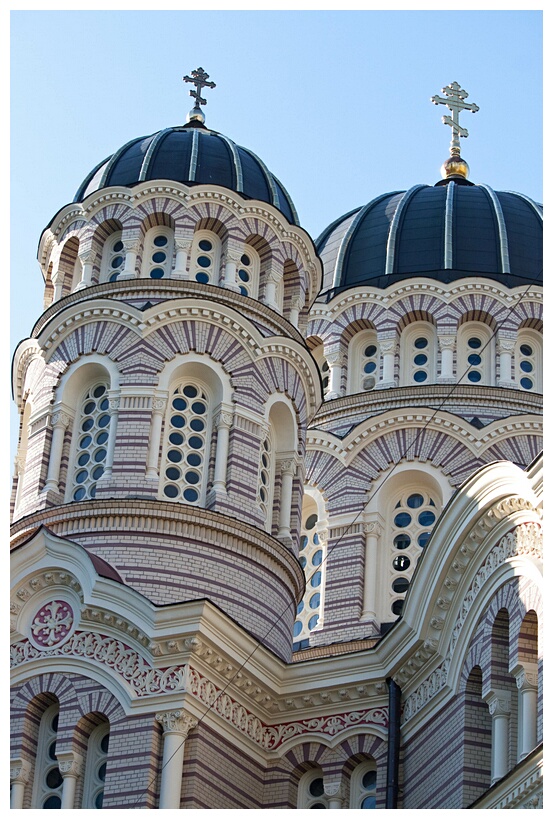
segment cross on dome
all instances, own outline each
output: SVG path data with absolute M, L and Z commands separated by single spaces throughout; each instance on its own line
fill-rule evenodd
M 452 128 L 452 138 L 450 146 L 450 155 L 453 157 L 460 157 L 460 137 L 468 137 L 468 130 L 460 126 L 459 121 L 459 114 L 461 110 L 467 110 L 476 113 L 480 108 L 474 103 L 465 103 L 468 94 L 456 81 L 441 89 L 442 93 L 446 94 L 445 98 L 437 95 L 431 96 L 431 101 L 436 105 L 442 104 L 447 106 L 454 116 L 443 115 L 442 122 Z
M 209 76 L 201 66 L 197 69 L 192 71 L 192 76 L 185 75 L 182 81 L 191 83 L 196 86 L 196 90 L 190 90 L 190 96 L 194 97 L 195 103 L 194 107 L 187 116 L 187 121 L 198 120 L 203 123 L 205 122 L 205 117 L 200 107 L 207 104 L 207 100 L 201 96 L 201 92 L 204 87 L 215 88 L 216 84 L 208 80 Z

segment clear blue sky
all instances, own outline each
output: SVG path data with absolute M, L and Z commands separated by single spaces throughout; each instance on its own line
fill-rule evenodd
M 207 93 L 206 124 L 257 153 L 291 193 L 302 224 L 315 239 L 329 222 L 381 193 L 438 181 L 441 162 L 448 157 L 450 130 L 440 122 L 444 109 L 430 104 L 430 97 L 456 79 L 481 109 L 461 119 L 471 136 L 462 142 L 462 154 L 471 167 L 471 179 L 501 190 L 517 190 L 542 202 L 542 14 L 538 11 L 319 11 L 14 11 L 11 16 L 11 244 L 12 348 L 29 334 L 42 309 L 43 282 L 35 257 L 40 234 L 57 211 L 71 200 L 87 171 L 131 138 L 183 123 L 192 103 L 181 77 L 201 65 L 218 87 Z

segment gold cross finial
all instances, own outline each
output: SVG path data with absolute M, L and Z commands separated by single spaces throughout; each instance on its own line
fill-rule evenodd
M 205 122 L 205 118 L 200 106 L 207 104 L 207 100 L 201 96 L 201 92 L 204 87 L 215 88 L 216 83 L 208 81 L 209 76 L 201 66 L 197 69 L 192 71 L 192 76 L 187 75 L 183 77 L 183 81 L 191 83 L 196 86 L 195 90 L 190 90 L 190 96 L 194 97 L 195 103 L 194 107 L 188 115 L 188 121 L 197 120 L 201 122 Z
M 445 115 L 442 118 L 442 122 L 452 128 L 452 139 L 450 145 L 450 156 L 455 157 L 460 157 L 460 137 L 468 137 L 468 130 L 459 126 L 459 114 L 461 110 L 467 110 L 476 113 L 480 108 L 474 103 L 466 103 L 465 100 L 469 95 L 456 81 L 441 90 L 446 96 L 445 98 L 435 95 L 430 100 L 437 105 L 444 104 L 449 108 L 453 115 L 452 117 Z

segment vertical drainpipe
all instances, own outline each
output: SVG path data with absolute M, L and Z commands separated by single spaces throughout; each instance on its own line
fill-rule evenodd
M 387 766 L 386 809 L 397 809 L 399 782 L 400 728 L 401 689 L 390 676 L 386 681 L 389 691 L 388 745 Z

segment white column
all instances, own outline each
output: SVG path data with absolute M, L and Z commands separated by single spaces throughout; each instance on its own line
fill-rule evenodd
M 186 270 L 187 261 L 192 244 L 192 238 L 185 239 L 176 237 L 175 240 L 176 256 L 174 269 L 172 273 L 172 278 L 179 279 L 189 279 L 189 271 Z
M 328 802 L 328 809 L 342 809 L 343 807 L 344 796 L 340 781 L 336 782 L 328 782 L 324 781 L 324 792 Z
M 342 393 L 342 388 L 341 384 L 342 376 L 342 366 L 344 362 L 344 358 L 341 352 L 337 351 L 338 352 L 332 352 L 325 356 L 329 367 L 329 383 L 328 390 L 325 396 L 326 401 L 341 397 Z
M 22 450 L 16 455 L 15 462 L 15 469 L 17 476 L 17 482 L 15 499 L 14 504 L 14 508 L 17 509 L 19 505 L 21 498 L 24 479 L 27 455 L 27 451 Z
M 441 371 L 437 381 L 446 381 L 450 382 L 454 379 L 453 368 L 453 360 L 455 344 L 456 340 L 454 335 L 449 335 L 445 336 L 439 335 L 438 340 L 441 352 Z
M 119 280 L 132 279 L 137 278 L 136 263 L 137 257 L 140 245 L 138 238 L 124 240 L 123 243 L 125 254 L 125 262 L 124 267 L 118 278 Z
M 179 809 L 182 783 L 182 774 L 184 754 L 184 744 L 189 732 L 197 725 L 197 720 L 182 710 L 156 713 L 155 719 L 163 725 L 163 758 L 161 775 L 159 809 Z
M 290 526 L 293 479 L 296 473 L 297 465 L 295 459 L 287 459 L 279 462 L 281 474 L 281 486 L 279 512 L 279 528 L 277 534 L 278 538 L 287 540 L 291 538 Z
M 491 785 L 496 782 L 509 772 L 509 757 L 510 739 L 509 734 L 511 707 L 511 696 L 509 691 L 498 691 L 491 691 L 485 698 L 492 718 L 492 742 Z
M 276 289 L 282 274 L 273 266 L 267 273 L 266 277 L 265 290 L 263 300 L 264 303 L 271 308 L 278 311 L 280 309 L 276 299 Z
M 59 270 L 52 274 L 52 281 L 54 289 L 53 301 L 57 301 L 62 297 L 63 283 L 63 273 Z
M 49 456 L 47 478 L 43 492 L 52 491 L 59 491 L 58 485 L 62 451 L 65 431 L 70 421 L 70 416 L 65 412 L 58 410 L 53 413 L 51 417 L 51 423 L 53 430 Z
M 537 668 L 535 664 L 518 665 L 518 670 L 515 670 L 515 677 L 519 694 L 519 723 L 520 727 L 519 736 L 519 761 L 529 754 L 535 747 L 537 743 L 537 709 L 538 701 Z
M 515 386 L 512 377 L 512 358 L 516 343 L 514 339 L 499 337 L 497 339 L 497 348 L 499 352 L 500 360 L 500 369 L 498 386 L 503 387 L 511 388 Z
M 382 534 L 382 528 L 377 521 L 363 524 L 363 531 L 365 535 L 365 553 L 364 576 L 363 603 L 362 620 L 376 620 L 376 606 L 378 570 L 378 541 Z
M 75 796 L 77 781 L 82 772 L 83 766 L 83 761 L 79 754 L 71 752 L 57 754 L 57 756 L 60 772 L 63 777 L 62 798 L 61 809 L 73 809 L 75 806 Z
M 91 285 L 92 272 L 94 263 L 96 259 L 97 254 L 90 250 L 78 255 L 81 263 L 81 280 L 76 286 L 75 291 L 88 287 Z
M 10 809 L 22 809 L 24 801 L 25 788 L 28 781 L 31 769 L 30 763 L 25 760 L 19 759 L 12 759 L 10 762 L 10 778 L 12 785 L 10 803 Z
M 115 445 L 117 432 L 118 418 L 120 403 L 119 397 L 110 395 L 109 400 L 110 415 L 109 434 L 107 446 L 106 461 L 106 467 L 101 480 L 111 477 L 113 468 L 113 462 Z
M 156 480 L 159 478 L 158 469 L 159 450 L 160 446 L 162 425 L 167 403 L 165 399 L 155 398 L 153 401 L 151 426 L 147 459 L 146 479 Z
M 224 276 L 222 284 L 225 288 L 238 291 L 239 289 L 236 278 L 236 272 L 242 254 L 239 250 L 233 249 L 227 249 L 224 258 Z
M 232 425 L 233 417 L 232 412 L 223 410 L 216 415 L 215 424 L 217 431 L 216 456 L 214 470 L 214 480 L 212 489 L 215 494 L 227 494 L 226 480 L 229 446 L 230 430 Z
M 291 301 L 291 305 L 290 309 L 289 318 L 290 323 L 295 327 L 298 328 L 299 318 L 300 310 L 301 312 L 302 302 L 299 297 L 294 297 Z
M 394 375 L 395 355 L 397 347 L 396 339 L 386 339 L 379 342 L 379 347 L 383 362 L 382 379 L 377 385 L 380 388 L 396 386 L 395 376 Z

